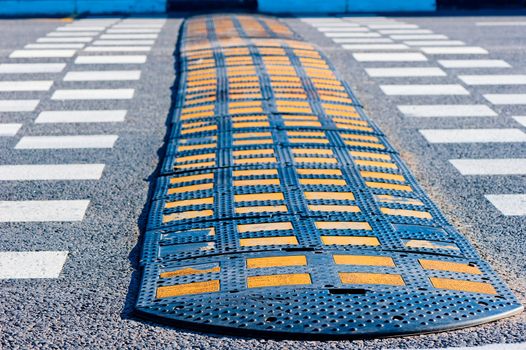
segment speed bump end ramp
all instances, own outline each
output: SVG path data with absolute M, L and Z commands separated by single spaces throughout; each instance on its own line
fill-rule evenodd
M 420 187 L 386 137 L 370 118 L 323 53 L 275 18 L 244 15 L 215 15 L 190 18 L 184 23 L 179 41 L 177 99 L 162 165 L 153 196 L 141 255 L 142 281 L 136 309 L 142 317 L 203 332 L 220 332 L 249 336 L 313 339 L 365 338 L 436 332 L 481 324 L 522 312 L 522 304 L 461 234 L 448 221 Z

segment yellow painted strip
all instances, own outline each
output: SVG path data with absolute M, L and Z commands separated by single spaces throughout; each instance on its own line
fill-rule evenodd
M 360 222 L 340 221 L 319 221 L 315 223 L 317 228 L 323 230 L 372 230 L 371 226 L 366 222 Z
M 293 230 L 292 222 L 272 222 L 270 223 L 245 224 L 238 224 L 237 227 L 239 233 L 254 232 L 270 231 L 277 230 Z
M 253 139 L 249 140 L 238 140 L 233 142 L 233 143 L 235 146 L 248 145 L 252 145 L 256 143 L 259 144 L 272 144 L 274 141 L 271 139 Z
M 380 202 L 388 203 L 401 204 L 411 205 L 422 206 L 424 205 L 423 202 L 417 199 L 412 198 L 400 197 L 388 195 L 376 195 L 376 199 Z
M 297 169 L 297 173 L 300 175 L 330 175 L 343 176 L 341 170 L 337 169 Z
M 283 205 L 278 205 L 280 206 L 266 206 L 244 207 L 236 207 L 234 211 L 238 214 L 258 213 L 265 212 L 287 212 L 288 210 L 287 206 Z
M 360 208 L 358 206 L 346 205 L 308 205 L 309 209 L 309 210 L 313 211 L 330 212 L 360 212 Z
M 300 184 L 305 185 L 328 185 L 341 186 L 345 186 L 346 184 L 345 180 L 339 179 L 299 179 Z
M 337 160 L 334 158 L 311 157 L 310 157 L 294 157 L 295 161 L 301 163 L 317 163 L 332 164 L 336 164 Z
M 272 237 L 250 238 L 239 239 L 240 246 L 243 247 L 257 246 L 280 245 L 297 245 L 298 243 L 296 236 L 281 236 L 279 237 Z
M 188 211 L 166 215 L 163 216 L 163 223 L 167 223 L 168 222 L 182 220 L 191 219 L 203 217 L 208 217 L 213 215 L 213 211 L 211 210 L 203 210 L 199 211 Z
M 369 152 L 355 151 L 349 151 L 350 155 L 354 157 L 367 158 L 379 159 L 386 160 L 391 160 L 391 159 L 390 155 L 386 154 Z
M 329 142 L 329 140 L 328 139 L 308 138 L 289 138 L 289 141 L 292 143 L 307 143 L 324 144 L 328 144 Z
M 425 219 L 432 219 L 432 215 L 428 212 L 415 210 L 400 209 L 384 208 L 380 208 L 380 209 L 382 213 L 389 215 L 397 216 L 414 217 Z
M 306 257 L 302 255 L 297 256 L 279 256 L 273 257 L 253 258 L 249 258 L 246 260 L 247 268 L 251 269 L 256 268 L 281 267 L 288 266 L 306 266 L 307 262 Z
M 279 179 L 255 179 L 253 180 L 234 180 L 233 183 L 234 186 L 255 186 L 274 185 L 280 185 L 280 183 Z
M 355 199 L 354 195 L 350 192 L 305 192 L 305 198 L 308 200 L 353 200 Z
M 280 200 L 284 200 L 284 198 L 283 193 L 277 192 L 279 193 L 264 193 L 244 194 L 234 195 L 234 200 L 235 202 L 256 201 L 261 201 Z
M 366 147 L 380 149 L 385 149 L 385 146 L 381 144 L 372 143 L 368 142 L 364 142 L 352 141 L 345 140 L 344 142 L 346 145 L 358 147 Z
M 214 175 L 213 173 L 204 173 L 206 174 L 201 174 L 185 176 L 175 178 L 171 178 L 170 181 L 171 184 L 177 184 L 185 182 L 196 181 L 213 179 Z
M 182 186 L 168 189 L 168 194 L 174 194 L 191 192 L 195 191 L 208 190 L 213 189 L 214 184 L 210 183 L 205 183 L 207 184 L 202 184 L 186 186 Z
M 431 277 L 430 280 L 432 284 L 435 288 L 474 293 L 478 293 L 495 295 L 498 293 L 495 289 L 491 284 L 482 282 L 476 282 L 444 278 L 435 278 Z
M 245 138 L 249 138 L 264 137 L 271 138 L 272 136 L 273 135 L 269 132 L 258 132 L 248 133 L 242 132 L 244 133 L 234 133 L 233 136 L 236 139 Z
M 211 125 L 213 126 L 209 126 L 203 127 L 190 129 L 182 130 L 181 133 L 183 135 L 194 133 L 197 133 L 209 131 L 213 131 L 217 130 L 217 126 L 215 125 Z
M 371 237 L 349 236 L 321 236 L 321 240 L 324 245 L 356 245 L 375 246 L 379 246 L 380 244 L 379 240 L 375 237 Z
M 249 176 L 270 175 L 278 175 L 278 173 L 277 169 L 256 169 L 252 170 L 234 170 L 232 175 L 236 177 L 241 176 Z
M 295 131 L 288 131 L 287 134 L 288 136 L 307 137 L 326 137 L 325 132 L 319 132 Z
M 233 154 L 236 157 L 242 156 L 261 155 L 274 155 L 274 150 L 272 149 L 253 149 L 249 150 L 244 150 L 234 151 Z
M 163 298 L 167 298 L 185 295 L 199 294 L 216 292 L 220 291 L 220 284 L 219 280 L 211 280 L 213 281 L 200 282 L 196 282 L 190 283 L 171 286 L 163 286 L 158 288 L 156 294 L 156 298 L 162 299 Z
M 368 182 L 368 181 L 364 183 L 369 187 L 372 188 L 386 189 L 388 190 L 405 191 L 412 192 L 412 190 L 411 186 L 407 185 L 393 184 L 389 183 L 373 182 Z
M 392 258 L 388 257 L 380 256 L 354 255 L 333 255 L 334 262 L 339 265 L 349 265 L 372 266 L 376 266 L 395 267 L 395 264 Z
M 213 204 L 214 202 L 214 198 L 212 197 L 207 197 L 205 198 L 191 199 L 175 201 L 167 202 L 165 207 L 168 208 L 173 208 L 187 206 L 196 205 L 200 205 Z
M 371 161 L 365 160 L 355 160 L 356 164 L 360 166 L 379 167 L 387 168 L 392 169 L 397 169 L 397 168 L 396 164 L 388 162 Z
M 482 274 L 478 267 L 463 263 L 452 262 L 448 261 L 440 260 L 435 260 L 419 259 L 421 266 L 426 270 L 433 270 L 453 272 L 461 273 L 474 274 Z
M 264 157 L 262 158 L 250 158 L 234 159 L 234 164 L 237 165 L 260 163 L 277 163 L 276 158 L 272 157 Z
M 461 250 L 453 243 L 443 242 L 439 242 L 424 240 L 409 240 L 405 242 L 405 247 L 416 248 L 438 249 L 459 250 Z
M 213 142 L 215 143 L 202 144 L 190 145 L 180 145 L 177 150 L 179 151 L 177 152 L 181 152 L 193 150 L 199 150 L 209 148 L 215 148 L 217 147 L 217 143 Z
M 403 182 L 406 180 L 404 176 L 396 174 L 385 173 L 381 172 L 365 171 L 360 171 L 361 176 L 363 177 L 372 178 L 376 178 L 390 180 L 399 181 Z
M 395 274 L 365 273 L 350 272 L 340 272 L 339 274 L 342 284 L 357 284 L 380 285 L 405 286 L 404 280 L 402 279 L 401 275 Z
M 211 268 L 201 269 L 194 267 L 188 267 L 172 271 L 166 272 L 161 273 L 159 277 L 162 278 L 170 278 L 182 276 L 201 274 L 214 273 L 220 272 L 220 266 L 216 266 Z
M 334 155 L 332 150 L 330 149 L 307 149 L 297 148 L 293 148 L 291 152 L 295 155 L 299 154 L 306 155 Z
M 177 164 L 176 167 L 178 169 L 183 169 L 200 168 L 211 167 L 215 166 L 215 161 L 211 161 L 209 162 L 202 162 L 186 164 Z
M 281 286 L 296 285 L 310 285 L 312 282 L 309 274 L 304 273 L 302 274 L 282 274 L 274 275 L 252 276 L 247 277 L 247 287 L 250 288 L 275 287 Z
M 237 129 L 240 128 L 247 128 L 270 127 L 270 126 L 269 122 L 240 122 L 238 123 L 233 123 L 233 127 Z
M 215 153 L 207 153 L 209 154 L 191 155 L 193 156 L 180 157 L 176 159 L 177 164 L 178 163 L 195 161 L 211 159 L 214 159 L 215 157 Z

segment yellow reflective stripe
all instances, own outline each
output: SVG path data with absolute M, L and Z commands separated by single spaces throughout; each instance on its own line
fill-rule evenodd
M 391 159 L 390 155 L 386 154 L 376 153 L 369 152 L 355 151 L 349 151 L 350 155 L 354 157 L 368 158 L 372 158 L 386 160 L 391 160 Z
M 491 284 L 482 282 L 474 282 L 470 281 L 460 280 L 445 278 L 437 278 L 431 277 L 430 280 L 432 284 L 435 288 L 442 289 L 474 293 L 478 293 L 495 295 L 498 293 L 495 289 Z
M 441 260 L 435 260 L 419 259 L 419 262 L 425 270 L 433 270 L 455 272 L 459 273 L 476 274 L 481 274 L 480 270 L 477 266 L 469 265 L 471 264 L 453 262 Z
M 366 273 L 348 272 L 340 272 L 339 274 L 342 284 L 360 284 L 383 285 L 404 286 L 405 283 L 401 275 L 395 274 Z
M 361 166 L 380 167 L 392 169 L 397 169 L 397 168 L 396 164 L 388 162 L 373 161 L 363 160 L 355 160 L 356 164 Z
M 191 219 L 195 218 L 212 216 L 214 211 L 210 210 L 202 210 L 200 211 L 187 211 L 165 215 L 163 217 L 163 223 L 167 223 L 167 222 L 180 220 Z
M 253 149 L 249 150 L 243 150 L 235 151 L 231 154 L 236 157 L 241 156 L 262 155 L 274 155 L 274 150 L 272 149 Z
M 301 175 L 330 175 L 343 176 L 341 170 L 337 169 L 296 169 L 298 174 Z
M 315 223 L 317 228 L 323 230 L 372 230 L 371 226 L 366 222 L 361 222 L 339 221 L 335 221 L 331 222 L 327 221 L 319 221 Z
M 254 213 L 267 212 L 287 212 L 288 210 L 287 206 L 283 205 L 279 205 L 281 206 L 266 206 L 244 207 L 236 207 L 235 209 L 235 213 L 240 214 Z
M 409 240 L 405 242 L 405 247 L 416 248 L 438 249 L 460 250 L 454 243 L 444 242 L 431 241 L 425 240 Z
M 334 158 L 311 157 L 310 157 L 294 157 L 295 161 L 301 163 L 321 163 L 336 164 L 337 162 L 338 161 Z
M 330 212 L 360 212 L 360 210 L 358 206 L 348 205 L 308 205 L 309 210 L 313 211 Z
M 300 184 L 305 185 L 326 185 L 341 186 L 345 186 L 346 184 L 345 180 L 339 179 L 299 179 Z
M 232 175 L 236 177 L 241 176 L 248 176 L 269 175 L 277 175 L 278 173 L 277 169 L 256 169 L 252 170 L 234 170 Z
M 247 277 L 247 287 L 250 288 L 273 287 L 293 285 L 308 285 L 312 283 L 310 275 L 306 273 L 300 274 L 282 274 L 274 275 L 252 276 Z
M 309 155 L 333 155 L 333 151 L 330 149 L 306 149 L 298 148 L 294 148 L 293 147 L 292 152 L 295 156 L 296 154 Z
M 214 175 L 213 173 L 204 173 L 206 174 L 201 174 L 184 176 L 178 177 L 170 178 L 170 183 L 173 184 L 177 184 L 185 182 L 196 181 L 211 179 L 213 179 Z
M 385 173 L 381 172 L 365 171 L 360 171 L 361 176 L 371 178 L 376 178 L 403 182 L 406 180 L 404 176 L 396 174 Z
M 233 183 L 234 186 L 254 186 L 273 185 L 279 185 L 280 183 L 279 179 L 255 179 L 253 180 L 234 180 Z
M 186 186 L 181 186 L 173 188 L 168 189 L 168 194 L 174 194 L 190 192 L 197 191 L 213 189 L 213 183 L 207 183 L 203 184 L 194 185 Z
M 255 193 L 251 194 L 244 194 L 234 195 L 234 202 L 254 201 L 258 201 L 279 200 L 284 200 L 284 198 L 283 193 Z
M 279 256 L 273 257 L 253 258 L 249 258 L 246 260 L 247 268 L 251 269 L 256 268 L 281 267 L 286 266 L 303 266 L 307 265 L 307 261 L 305 256 L 300 255 L 298 256 Z
M 239 233 L 254 232 L 266 231 L 279 230 L 293 230 L 292 222 L 272 222 L 270 223 L 245 224 L 238 224 L 237 227 Z
M 423 206 L 423 202 L 417 199 L 412 198 L 400 197 L 389 195 L 375 195 L 376 199 L 381 202 L 387 203 L 402 204 L 410 205 Z
M 378 266 L 395 267 L 395 264 L 392 258 L 388 257 L 380 256 L 356 255 L 334 255 L 333 258 L 335 263 L 339 265 L 349 265 L 372 266 Z
M 354 195 L 350 192 L 305 192 L 305 198 L 309 200 L 355 200 Z
M 382 208 L 384 207 L 380 208 L 380 209 L 382 213 L 389 215 L 397 216 L 414 217 L 425 219 L 432 219 L 432 216 L 429 212 L 423 211 L 414 210 L 402 209 Z
M 169 286 L 163 286 L 158 288 L 156 294 L 156 298 L 160 299 L 185 295 L 199 294 L 216 292 L 220 291 L 220 284 L 219 280 L 210 280 L 212 281 L 200 282 L 196 282 L 184 284 Z
M 174 208 L 178 207 L 196 205 L 200 205 L 213 204 L 214 202 L 214 198 L 212 197 L 205 197 L 207 198 L 187 199 L 188 200 L 171 201 L 167 202 L 165 207 L 168 208 Z
M 272 157 L 265 157 L 261 158 L 248 158 L 234 159 L 234 164 L 237 165 L 249 164 L 258 163 L 277 163 L 276 158 Z
M 321 236 L 321 240 L 324 245 L 358 245 L 375 246 L 379 246 L 380 244 L 379 240 L 375 237 L 348 236 Z
M 216 267 L 200 269 L 197 267 L 187 267 L 172 271 L 164 272 L 159 275 L 160 278 L 170 278 L 182 276 L 201 274 L 213 273 L 220 272 L 220 267 L 218 266 L 214 266 Z
M 281 237 L 272 237 L 250 238 L 244 238 L 239 240 L 240 246 L 243 247 L 257 246 L 280 245 L 297 245 L 298 243 L 296 236 L 283 236 Z

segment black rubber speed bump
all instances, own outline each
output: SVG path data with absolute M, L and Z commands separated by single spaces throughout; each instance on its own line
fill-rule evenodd
M 523 309 L 513 294 L 429 199 L 375 123 L 369 119 L 345 82 L 341 80 L 331 64 L 314 45 L 301 41 L 295 33 L 273 17 L 218 15 L 192 18 L 184 23 L 179 47 L 178 96 L 160 176 L 156 184 L 141 259 L 143 274 L 137 310 L 143 317 L 201 331 L 218 331 L 246 335 L 299 338 L 361 338 L 433 332 L 481 324 L 518 313 Z

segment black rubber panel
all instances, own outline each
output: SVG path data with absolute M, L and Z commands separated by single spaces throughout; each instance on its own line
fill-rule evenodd
M 200 331 L 224 332 L 250 336 L 301 338 L 364 338 L 433 332 L 481 324 L 519 313 L 523 307 L 464 237 L 447 221 L 426 195 L 375 123 L 367 117 L 348 85 L 342 81 L 326 57 L 313 44 L 306 43 L 276 18 L 242 15 L 217 15 L 191 18 L 184 23 L 179 44 L 178 99 L 151 206 L 141 259 L 143 277 L 136 310 L 143 317 Z

